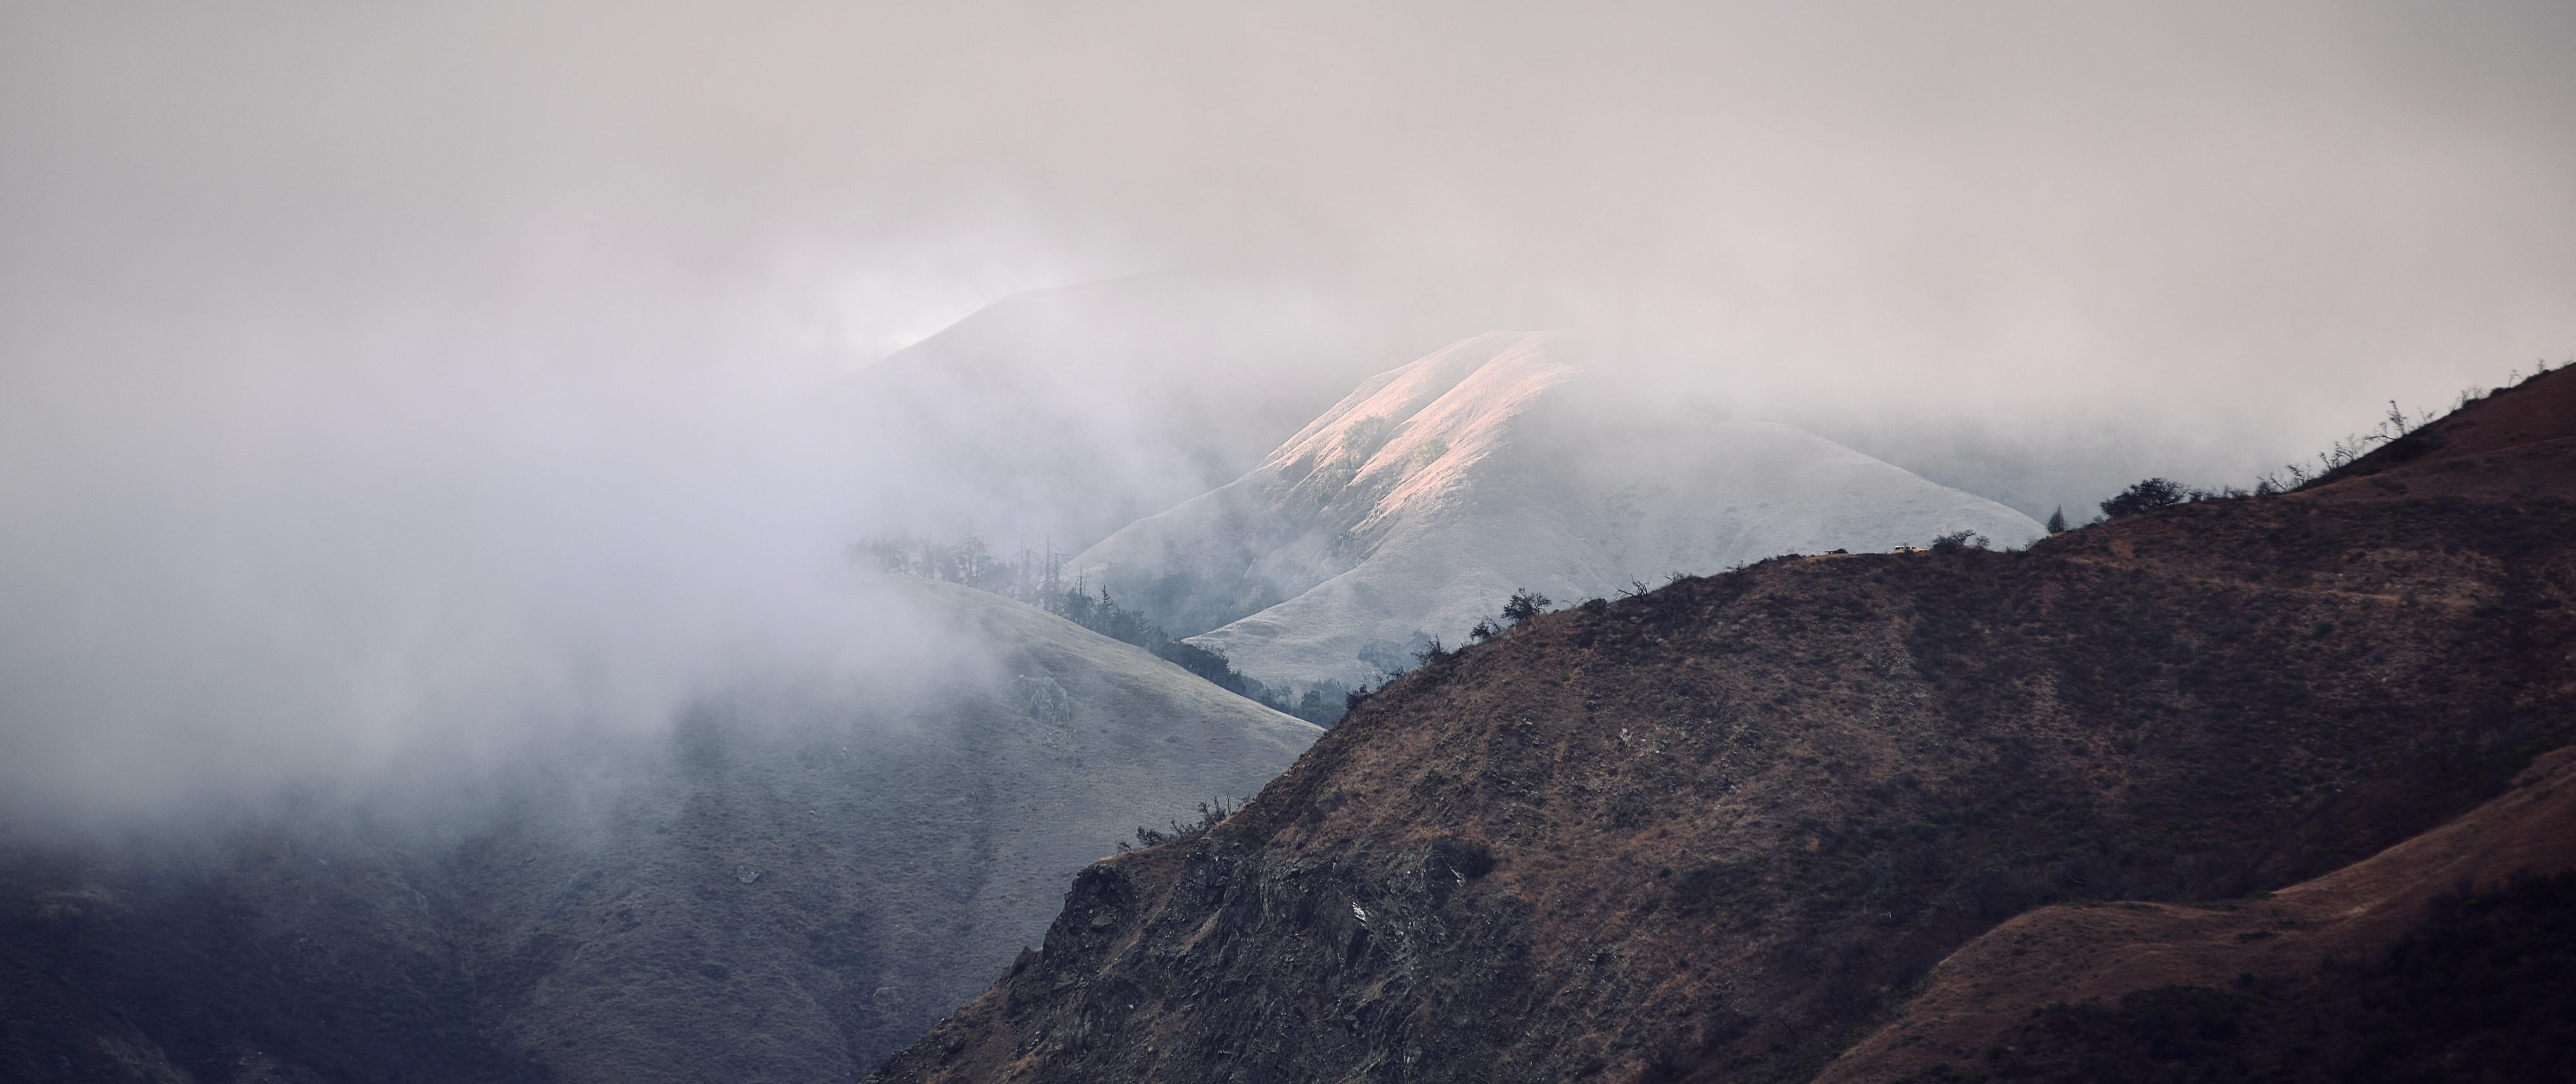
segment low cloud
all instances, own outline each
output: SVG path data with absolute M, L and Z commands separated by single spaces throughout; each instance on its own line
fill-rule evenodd
M 898 650 L 840 608 L 841 546 L 954 480 L 873 470 L 868 440 L 810 412 L 814 390 L 1010 291 L 1148 271 L 1254 267 L 1287 287 L 1251 300 L 1322 351 L 1428 347 L 1489 328 L 1569 328 L 1657 385 L 1718 413 L 1783 418 L 2040 515 L 2148 473 L 2233 484 L 2369 424 L 2392 398 L 2411 412 L 2576 350 L 2576 155 L 2567 138 L 2576 14 L 2563 4 L 2480 4 L 2429 11 L 2332 4 L 1623 5 L 954 4 L 913 11 L 790 2 L 703 9 L 579 3 L 352 7 L 42 3 L 0 16 L 0 487 L 0 785 L 40 802 L 109 794 L 142 805 L 193 787 L 377 768 L 423 746 L 496 749 L 533 727 L 659 724 L 675 696 L 748 667 Z

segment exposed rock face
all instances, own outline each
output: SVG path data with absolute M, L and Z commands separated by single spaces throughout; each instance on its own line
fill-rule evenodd
M 1100 863 L 1082 874 L 1040 952 L 878 1072 L 879 1081 L 1803 1079 L 1812 1076 L 1951 951 L 2032 907 L 2078 900 L 2208 901 L 2282 888 L 2338 869 L 2442 823 L 2498 793 L 2535 752 L 2576 739 L 2576 505 L 2576 373 L 2557 372 L 2476 406 L 2316 489 L 2290 496 L 2188 505 L 2050 538 L 2027 551 L 1787 559 L 1544 618 L 1421 670 L 1373 696 L 1242 811 L 1203 837 Z M 2515 410 L 2542 420 L 2489 444 L 2473 441 Z
M 771 688 L 712 698 L 658 739 L 580 742 L 542 754 L 442 817 L 360 803 L 318 802 L 252 819 L 199 848 L 167 842 L 150 853 L 11 840 L 0 856 L 0 978 L 11 992 L 10 1027 L 41 1029 L 57 1047 L 13 1079 L 233 1079 L 260 1058 L 285 1079 L 664 1081 L 855 1078 L 974 994 L 1044 931 L 1072 874 L 1145 824 L 1160 825 L 1210 798 L 1253 793 L 1321 732 L 1218 689 L 1153 656 L 1018 603 L 944 584 L 902 579 L 882 586 L 924 619 L 911 627 L 965 651 L 907 679 L 843 688 Z
M 1074 558 L 1074 569 L 1146 610 L 1199 645 L 1223 649 L 1241 672 L 1278 687 L 1357 686 L 1413 664 L 1410 655 L 1434 637 L 1454 645 L 1518 589 L 1572 601 L 1789 552 L 1879 551 L 1960 530 L 2016 546 L 2042 533 L 2029 517 L 1784 425 L 1699 418 L 1569 359 L 1555 335 L 1492 331 L 1368 380 L 1233 483 L 1131 525 Z

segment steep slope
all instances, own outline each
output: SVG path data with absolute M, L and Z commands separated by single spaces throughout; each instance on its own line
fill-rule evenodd
M 2576 739 L 2576 508 L 2547 454 L 2469 460 L 2497 483 L 2460 496 L 2393 494 L 2361 476 L 2302 494 L 2191 505 L 2056 536 L 2026 551 L 1786 559 L 1543 618 L 1427 667 L 1371 697 L 1259 797 L 1204 838 L 1102 862 L 1084 871 L 1040 952 L 878 1072 L 879 1080 L 1790 1080 L 1811 1077 L 1945 955 L 2030 908 L 2072 900 L 2219 900 L 2300 883 L 2365 858 L 2492 798 L 2536 752 Z M 2559 372 L 2461 412 L 2464 427 L 2519 399 L 2563 394 L 2576 373 Z M 2576 436 L 2576 414 L 2560 413 L 2541 438 Z
M 1217 689 L 1158 658 L 1028 607 L 946 584 L 891 579 L 880 603 L 921 640 L 953 646 L 939 667 L 841 685 L 763 683 L 707 699 L 665 736 L 637 740 L 586 739 L 544 749 L 443 812 L 338 801 L 266 812 L 207 843 L 130 849 L 17 839 L 0 869 L 0 963 L 16 988 L 50 993 L 9 1010 L 66 1047 L 29 1079 L 144 1079 L 163 1060 L 200 1080 L 234 1079 L 245 1059 L 268 1059 L 289 1079 L 560 1080 L 847 1079 L 863 1072 L 983 987 L 1023 946 L 1038 941 L 1072 873 L 1142 825 L 1190 815 L 1199 801 L 1254 792 L 1321 732 Z M 41 1019 L 89 1020 L 68 1035 Z
M 1226 651 L 1239 670 L 1272 685 L 1361 684 L 1402 666 L 1430 637 L 1454 644 L 1519 588 L 1567 599 L 1600 596 L 1678 571 L 1707 572 L 1781 553 L 1880 549 L 1963 530 L 2017 545 L 2041 533 L 2026 516 L 1782 425 L 1706 420 L 1666 409 L 1648 392 L 1575 365 L 1555 335 L 1492 331 L 1370 379 L 1233 483 L 1127 527 L 1074 559 L 1074 568 L 1184 632 L 1210 629 L 1192 642 Z
M 2018 1076 L 2039 1075 L 2051 1029 L 2030 1022 L 2074 1005 L 2095 1010 L 2194 987 L 2224 1002 L 2262 985 L 2313 982 L 2330 962 L 2378 956 L 2431 917 L 2445 895 L 2498 888 L 2518 874 L 2554 874 L 2576 869 L 2576 748 L 2547 754 L 2508 792 L 2448 824 L 2333 873 L 2238 903 L 2177 905 L 2134 902 L 2044 908 L 2013 919 L 1954 953 L 1930 974 L 1925 989 L 1888 1022 L 1827 1067 L 1818 1084 L 1887 1081 L 1990 1066 L 2008 1048 Z M 2286 1079 L 2301 1075 L 2276 1056 L 2264 1075 Z M 2105 1079 L 2099 1066 L 2068 1065 L 2078 1079 Z M 2332 1073 L 2340 1068 L 2312 1055 L 2316 1068 Z
M 2448 497 L 2508 501 L 2566 494 L 2576 475 L 2576 435 L 2569 434 L 2569 418 L 2576 418 L 2576 387 L 2562 372 L 2537 375 L 2518 387 L 2493 394 L 2472 406 L 2401 436 L 2320 480 L 2301 496 L 2325 502 L 2361 502 Z

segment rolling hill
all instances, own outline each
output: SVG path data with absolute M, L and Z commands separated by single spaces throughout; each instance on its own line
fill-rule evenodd
M 272 801 L 127 838 L 72 837 L 15 825 L 0 852 L 0 984 L 7 992 L 5 1074 L 11 1080 L 560 1080 L 848 1079 L 866 1070 L 980 989 L 1042 932 L 1072 874 L 1145 826 L 1193 816 L 1199 802 L 1254 792 L 1321 732 L 1220 690 L 1140 650 L 999 597 L 927 581 L 884 579 L 870 591 L 886 620 L 943 649 L 940 664 L 843 683 L 752 682 L 703 697 L 666 731 L 569 737 L 530 749 L 515 767 L 461 781 L 430 803 L 314 798 Z
M 1541 617 L 1379 690 L 1242 810 L 1206 834 L 1086 868 L 1039 951 L 877 1073 L 875 1081 L 1697 1081 L 1810 1079 L 1883 1026 L 1958 995 L 1957 975 L 2048 975 L 2132 951 L 2084 934 L 2064 960 L 2012 955 L 2054 906 L 2138 904 L 2172 923 L 2179 904 L 2218 901 L 2260 917 L 2337 881 L 2419 885 L 2455 847 L 2407 842 L 2498 799 L 2539 754 L 2576 738 L 2576 372 L 2559 370 L 2490 396 L 2295 493 L 2184 504 L 2050 537 L 2025 550 L 1791 557 Z M 2452 889 L 2450 911 L 2402 891 L 2353 894 L 2394 907 L 2375 935 L 2413 938 L 2354 973 L 2392 997 L 2442 996 L 2406 983 L 2405 958 L 2494 963 L 2459 946 L 2468 902 L 2526 916 L 2496 927 L 2544 961 L 2569 957 L 2568 892 L 2468 882 Z M 2546 969 L 2498 974 L 2488 1000 L 2541 1006 L 2539 1022 L 2398 1035 L 2453 1074 L 2550 1063 L 2566 1024 L 2564 988 Z M 2003 1007 L 2073 1021 L 2052 1065 L 2079 1079 L 2087 1057 L 2209 1037 L 2206 997 L 2050 1007 L 2045 984 Z M 2262 1056 L 2299 1065 L 2299 1042 L 2345 1042 L 2329 1054 L 2359 1054 L 2391 1002 L 2321 1003 L 2290 993 L 2244 1032 Z M 1837 1080 L 2024 1073 L 1998 1051 L 1976 1066 L 1841 1066 Z M 2090 976 L 2070 997 L 2174 987 L 2172 970 Z M 2351 987 L 2247 971 L 2253 992 Z M 2222 945 L 2272 945 L 2221 921 Z M 1976 1049 L 1971 1028 L 1940 1038 L 1951 1049 Z M 2374 854 L 2411 874 L 2369 874 Z
M 1961 530 L 2015 546 L 2042 533 L 2029 517 L 1783 425 L 1710 419 L 1664 406 L 1650 388 L 1577 364 L 1558 335 L 1491 331 L 1368 379 L 1234 482 L 1128 526 L 1074 558 L 1073 569 L 1202 646 L 1224 650 L 1239 670 L 1274 687 L 1360 686 L 1413 664 L 1410 656 L 1434 639 L 1455 645 L 1518 589 L 1576 601 L 1791 552 L 1879 551 Z

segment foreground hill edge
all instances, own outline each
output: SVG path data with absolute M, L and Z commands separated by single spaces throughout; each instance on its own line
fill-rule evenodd
M 1783 559 L 1545 618 L 1425 668 L 1373 696 L 1242 811 L 1204 836 L 1085 869 L 1046 939 L 981 998 L 881 1069 L 875 1080 L 1805 1079 L 1864 1034 L 1945 956 L 2014 916 L 2059 901 L 2226 899 L 2291 885 L 2348 865 L 2476 807 L 2540 752 L 2576 737 L 2568 660 L 2576 384 L 2562 370 L 2472 406 L 2298 494 L 2190 505 L 2061 535 L 2021 552 Z
M 2182 1064 L 2196 1065 L 2204 1079 L 2271 1079 L 2404 1077 L 2385 1063 L 2401 1052 L 2418 1053 L 2416 1070 L 2438 1070 L 2454 1047 L 2474 1048 L 2482 1032 L 2546 1015 L 2562 1041 L 2576 1037 L 2567 964 L 2576 944 L 2565 929 L 2576 864 L 2576 745 L 2543 754 L 2504 793 L 2461 817 L 2326 876 L 2238 901 L 2179 904 L 2130 901 L 2045 907 L 2014 918 L 1950 955 L 1892 1017 L 1828 1066 L 1817 1084 L 2032 1077 L 2095 1080 L 2151 1079 Z M 2536 880 L 2552 898 L 2558 929 L 2510 946 L 2546 969 L 2528 976 L 2465 975 L 2486 1000 L 2523 1000 L 2526 1005 L 2466 1021 L 2415 1022 L 2408 1043 L 2370 1042 L 2337 1031 L 2396 1031 L 2338 996 L 2369 982 L 2394 945 L 2440 939 L 2443 910 L 2495 905 Z M 2265 1019 L 2343 1042 L 2307 1042 L 2307 1050 L 2269 1050 L 2247 1023 Z M 2186 1016 L 2195 1042 L 2130 1035 L 2169 1027 L 2171 1015 Z M 2553 1058 L 2504 1073 L 2507 1079 L 2529 1079 Z M 2488 1050 L 2482 1060 L 2494 1062 L 2529 1052 Z M 2285 1054 L 2314 1062 L 2303 1072 Z

